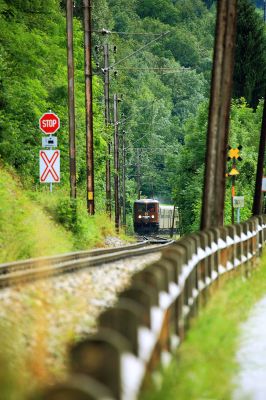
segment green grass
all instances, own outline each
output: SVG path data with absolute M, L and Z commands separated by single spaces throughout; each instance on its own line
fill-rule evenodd
M 0 263 L 35 257 L 46 256 L 96 247 L 103 247 L 105 238 L 109 235 L 116 236 L 114 228 L 114 225 L 104 213 L 89 217 L 87 213 L 85 201 L 78 199 L 74 206 L 77 212 L 73 212 L 73 206 L 69 199 L 69 194 L 61 187 L 55 189 L 53 193 L 50 193 L 43 188 L 37 191 L 30 191 L 23 188 L 16 174 L 9 168 L 4 168 L 0 163 Z M 127 241 L 127 237 L 122 233 L 120 237 Z
M 224 286 L 216 291 L 205 308 L 193 322 L 186 338 L 177 352 L 169 367 L 162 372 L 163 378 L 161 389 L 149 388 L 142 395 L 142 400 L 230 400 L 234 386 L 233 379 L 239 368 L 234 358 L 237 350 L 241 323 L 247 319 L 252 307 L 262 296 L 266 295 L 266 258 L 264 254 L 261 265 L 256 269 L 249 280 L 238 277 L 226 282 Z

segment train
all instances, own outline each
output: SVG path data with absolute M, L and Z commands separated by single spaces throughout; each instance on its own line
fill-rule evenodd
M 134 231 L 139 234 L 147 233 L 150 234 L 154 234 L 158 233 L 163 234 L 169 234 L 173 228 L 174 232 L 177 232 L 179 224 L 179 217 L 178 208 L 171 205 L 160 205 L 159 200 L 149 199 L 141 199 L 135 201 L 134 204 L 133 218 L 134 222 Z

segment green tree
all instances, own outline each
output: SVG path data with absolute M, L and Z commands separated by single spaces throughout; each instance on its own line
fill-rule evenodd
M 176 173 L 173 178 L 174 196 L 182 214 L 183 226 L 185 232 L 195 231 L 199 229 L 201 206 L 204 168 L 208 109 L 208 105 L 205 101 L 199 108 L 197 114 L 189 119 L 186 123 L 184 128 L 185 132 L 185 144 L 180 146 L 179 153 L 176 159 L 172 161 L 175 165 Z M 236 147 L 241 144 L 243 148 L 241 152 L 242 161 L 236 165 L 240 173 L 236 181 L 236 195 L 245 195 L 245 208 L 241 211 L 243 219 L 247 219 L 251 215 L 256 169 L 259 136 L 262 116 L 262 102 L 259 103 L 256 112 L 250 107 L 244 99 L 233 101 L 232 107 L 230 128 L 229 143 L 232 147 Z M 229 224 L 231 221 L 230 177 L 227 180 L 227 186 L 225 210 L 225 223 Z M 228 164 L 228 170 L 230 170 L 230 164 Z
M 266 39 L 264 29 L 264 24 L 262 19 L 257 12 L 254 4 L 252 4 L 250 0 L 239 0 L 238 5 L 237 32 L 234 77 L 233 96 L 237 98 L 244 97 L 251 106 L 254 107 L 258 104 L 259 99 L 264 96 L 266 84 Z

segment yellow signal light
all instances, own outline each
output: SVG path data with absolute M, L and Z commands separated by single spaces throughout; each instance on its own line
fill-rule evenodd
M 235 168 L 232 168 L 232 169 L 228 175 L 230 176 L 234 176 L 239 175 L 239 171 Z
M 236 160 L 239 156 L 239 149 L 237 148 L 233 149 L 233 148 L 229 150 L 228 154 L 231 159 L 234 158 L 236 158 Z

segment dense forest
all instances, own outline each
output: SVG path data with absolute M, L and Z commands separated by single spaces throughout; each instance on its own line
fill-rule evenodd
M 93 0 L 93 72 L 96 208 L 97 212 L 105 210 L 105 168 L 107 143 L 112 140 L 113 128 L 106 129 L 104 122 L 103 72 L 103 45 L 108 43 L 110 50 L 111 80 L 110 94 L 111 112 L 114 93 L 118 94 L 121 99 L 119 106 L 119 132 L 126 134 L 126 173 L 127 211 L 130 216 L 132 202 L 137 196 L 138 180 L 142 196 L 159 198 L 162 202 L 175 203 L 180 209 L 185 233 L 198 228 L 202 188 L 208 107 L 215 25 L 216 4 L 212 0 Z M 0 156 L 2 161 L 14 167 L 19 173 L 26 187 L 36 190 L 43 190 L 38 183 L 38 154 L 41 144 L 41 134 L 38 127 L 39 117 L 50 108 L 61 117 L 61 128 L 57 135 L 61 152 L 61 171 L 62 181 L 57 190 L 68 190 L 68 139 L 65 1 L 53 0 L 0 0 Z M 239 15 L 230 142 L 232 146 L 242 144 L 243 162 L 239 165 L 238 192 L 246 196 L 246 205 L 242 217 L 248 216 L 250 212 L 262 107 L 261 102 L 265 87 L 265 41 L 262 12 L 254 6 L 263 7 L 263 1 L 239 0 Z M 76 0 L 74 11 L 74 37 L 78 195 L 85 198 L 86 167 L 85 157 L 84 63 L 82 9 L 82 0 Z

